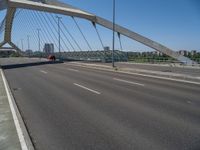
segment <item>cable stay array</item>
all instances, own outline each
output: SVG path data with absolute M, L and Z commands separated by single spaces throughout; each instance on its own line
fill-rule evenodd
M 99 31 L 97 24 L 89 21 L 88 27 L 92 30 L 86 33 L 82 28 L 81 22 L 80 24 L 78 18 L 59 15 L 60 19 L 58 22 L 58 15 L 53 13 L 22 9 L 17 9 L 15 13 L 14 21 L 12 31 L 12 38 L 14 42 L 17 46 L 19 48 L 23 51 L 32 50 L 32 56 L 37 56 L 41 55 L 46 58 L 49 54 L 49 53 L 53 53 L 54 55 L 59 56 L 59 45 L 60 47 L 62 59 L 71 60 L 84 60 L 107 61 L 111 61 L 111 52 L 109 49 L 105 49 L 106 45 L 103 41 L 102 35 Z M 120 33 L 118 33 L 119 45 L 119 50 L 115 50 L 115 59 L 121 61 L 127 60 L 126 54 L 123 50 L 122 42 Z M 0 34 L 3 35 L 2 33 L 5 27 L 5 18 L 0 24 Z M 49 45 L 49 44 L 53 45 L 53 50 L 48 53 L 45 50 L 45 45 Z M 95 42 L 91 42 L 88 37 L 90 33 L 97 36 Z M 60 37 L 60 45 L 58 43 Z M 97 46 L 99 42 L 99 48 Z M 60 31 L 60 36 L 58 35 Z M 96 47 L 95 49 L 92 47 Z

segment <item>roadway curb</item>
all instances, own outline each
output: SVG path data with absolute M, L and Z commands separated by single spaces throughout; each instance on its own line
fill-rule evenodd
M 191 77 L 186 75 L 178 74 L 172 74 L 164 75 L 164 73 L 162 72 L 155 72 L 157 71 L 152 72 L 147 70 L 143 71 L 145 70 L 134 69 L 130 71 L 131 70 L 126 70 L 126 68 L 113 68 L 109 66 L 100 65 L 88 64 L 73 62 L 72 63 L 72 64 L 83 67 L 88 68 L 99 70 L 101 70 L 113 72 L 124 73 L 124 74 L 137 75 L 149 77 L 154 78 L 169 80 L 177 81 L 181 82 L 197 84 L 200 85 L 200 80 L 199 78 Z
M 14 98 L 13 94 L 12 93 L 7 80 L 3 71 L 4 70 L 0 68 L 0 71 L 3 77 L 5 82 L 3 83 L 7 85 L 4 86 L 7 87 L 8 92 L 12 102 L 14 109 L 15 112 L 18 120 L 19 121 L 19 125 L 22 131 L 22 134 L 24 135 L 22 135 L 25 142 L 25 144 L 24 142 L 25 146 L 22 145 L 21 140 L 22 139 L 18 139 L 20 142 L 22 150 L 35 150 L 35 149 L 30 136 L 26 127 L 25 122 L 24 122 L 19 110 Z M 15 125 L 16 127 L 16 124 Z

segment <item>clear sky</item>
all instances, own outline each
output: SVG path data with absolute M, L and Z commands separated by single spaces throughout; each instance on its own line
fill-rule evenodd
M 172 49 L 177 50 L 183 49 L 190 50 L 200 50 L 200 0 L 116 0 L 116 23 L 134 31 L 160 43 Z M 62 0 L 62 1 L 102 17 L 112 21 L 112 0 Z M 122 41 L 124 49 L 129 50 L 137 51 L 142 50 L 151 50 L 143 45 L 128 39 L 126 37 L 122 37 Z M 94 34 L 90 34 L 91 30 L 85 21 L 79 21 L 83 29 L 84 33 L 86 33 L 88 39 L 93 45 L 93 47 L 98 47 L 99 43 L 95 45 Z M 99 27 L 100 34 L 103 36 L 103 41 L 105 45 L 111 46 L 112 37 L 112 33 L 101 27 Z M 0 16 L 2 19 L 2 14 Z

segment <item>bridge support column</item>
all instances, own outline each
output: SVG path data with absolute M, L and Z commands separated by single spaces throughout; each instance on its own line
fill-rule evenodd
M 14 18 L 16 10 L 16 8 L 14 7 L 8 7 L 6 15 L 5 30 L 4 37 L 4 41 L 0 43 L 0 49 L 3 49 L 3 47 L 5 44 L 9 44 L 10 45 L 12 49 L 14 49 L 19 52 L 21 53 L 20 47 L 19 49 L 14 43 L 13 43 L 11 38 L 12 28 Z

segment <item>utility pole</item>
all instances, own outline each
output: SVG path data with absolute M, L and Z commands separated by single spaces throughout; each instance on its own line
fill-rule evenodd
M 41 52 L 40 47 L 40 33 L 41 29 L 38 28 L 37 30 L 38 36 L 38 51 Z M 41 59 L 41 54 L 40 57 Z
M 27 37 L 27 43 L 29 55 L 30 58 L 30 41 L 29 40 L 30 36 L 28 34 Z
M 114 56 L 115 42 L 115 0 L 113 0 L 113 39 L 112 52 L 112 67 L 114 68 L 115 67 L 114 60 Z
M 61 54 L 60 45 L 61 47 L 60 42 L 60 21 L 62 18 L 63 17 L 56 16 L 56 17 L 58 20 L 58 37 L 59 51 L 59 60 L 61 60 Z
M 21 39 L 21 44 L 22 50 L 23 52 L 23 39 Z
M 30 35 L 27 35 L 27 42 L 28 50 L 30 50 L 30 41 L 29 38 L 30 40 Z

